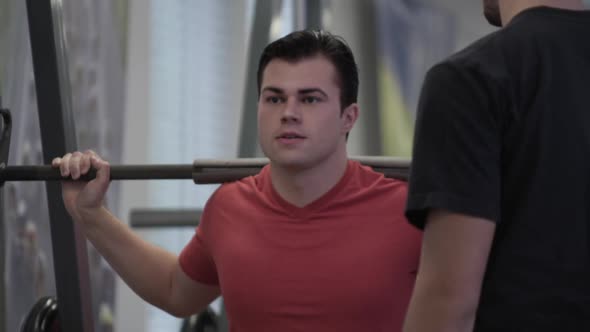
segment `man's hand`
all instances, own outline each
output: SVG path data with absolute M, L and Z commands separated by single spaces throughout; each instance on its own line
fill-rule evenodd
M 61 175 L 65 178 L 70 177 L 74 180 L 78 180 L 80 176 L 86 174 L 91 168 L 96 169 L 96 178 L 89 182 L 75 181 L 62 181 L 62 191 L 65 207 L 73 218 L 78 221 L 82 220 L 81 213 L 94 211 L 99 209 L 103 206 L 105 194 L 109 186 L 110 178 L 110 167 L 108 163 L 100 158 L 94 151 L 88 150 L 83 153 L 77 151 L 72 153 L 68 153 L 61 158 L 55 158 L 52 162 L 52 166 L 60 169 Z

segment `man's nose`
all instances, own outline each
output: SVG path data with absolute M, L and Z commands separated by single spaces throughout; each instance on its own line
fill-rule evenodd
M 292 99 L 289 99 L 285 104 L 282 113 L 281 121 L 284 123 L 287 122 L 299 122 L 301 119 L 300 109 L 298 104 L 296 100 Z

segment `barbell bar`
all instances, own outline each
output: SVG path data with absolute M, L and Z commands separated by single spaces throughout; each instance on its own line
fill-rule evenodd
M 211 184 L 235 181 L 258 173 L 269 161 L 265 158 L 241 158 L 237 159 L 197 159 L 191 164 L 164 164 L 142 165 L 111 165 L 110 180 L 175 180 L 192 179 L 195 184 Z M 60 174 L 60 170 L 49 165 L 38 165 L 8 166 L 0 165 L 0 183 L 11 181 L 58 181 L 67 180 Z M 409 160 L 392 157 L 351 157 L 355 160 L 366 166 L 372 167 L 375 171 L 383 173 L 386 177 L 407 180 L 410 164 Z M 80 177 L 80 181 L 89 181 L 96 176 L 95 170 L 91 170 L 86 174 Z

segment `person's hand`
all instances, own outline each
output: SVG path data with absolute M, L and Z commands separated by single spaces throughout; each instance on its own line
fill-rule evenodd
M 52 162 L 52 166 L 60 169 L 61 175 L 65 178 L 70 177 L 74 180 L 78 180 L 80 176 L 87 173 L 91 168 L 96 169 L 96 178 L 88 182 L 80 181 L 62 181 L 62 193 L 65 207 L 73 218 L 79 220 L 82 212 L 89 212 L 100 209 L 104 203 L 104 197 L 110 182 L 110 167 L 108 163 L 100 158 L 94 151 L 88 150 L 83 153 L 77 151 L 72 153 L 68 153 L 60 158 L 55 158 Z

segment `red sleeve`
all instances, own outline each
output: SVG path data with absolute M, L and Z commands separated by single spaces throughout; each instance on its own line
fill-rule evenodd
M 422 231 L 412 225 L 407 221 L 404 226 L 405 230 L 404 234 L 407 238 L 407 244 L 408 246 L 407 251 L 410 258 L 410 266 L 412 270 L 417 272 L 419 266 L 422 246 L 423 235 Z
M 404 222 L 400 228 L 400 234 L 405 240 L 405 250 L 410 263 L 409 267 L 414 271 L 418 270 L 422 246 L 423 233 L 422 230 L 411 224 L 407 218 L 403 216 L 404 206 L 406 203 L 408 192 L 408 186 L 407 182 L 399 181 L 403 184 L 401 192 L 402 196 L 396 199 L 396 203 L 403 202 L 399 207 L 396 204 L 396 211 L 401 211 Z
M 210 235 L 209 226 L 210 222 L 208 216 L 207 210 L 207 205 L 206 205 L 199 225 L 194 235 L 188 244 L 183 249 L 179 257 L 179 263 L 184 272 L 192 279 L 198 282 L 211 285 L 219 285 L 216 266 L 208 244 Z

